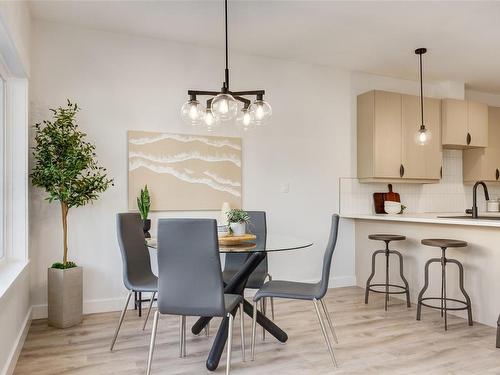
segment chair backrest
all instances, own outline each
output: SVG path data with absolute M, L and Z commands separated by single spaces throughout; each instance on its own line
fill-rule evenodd
M 214 219 L 179 219 L 160 219 L 158 225 L 158 247 L 157 251 L 158 263 L 158 308 L 161 314 L 167 314 L 191 316 L 224 316 L 225 312 L 224 299 L 224 293 L 218 243 L 217 225 Z
M 123 265 L 123 278 L 125 286 L 128 290 L 133 290 L 137 280 L 144 279 L 144 275 L 152 275 L 150 254 L 145 242 L 145 238 L 143 230 L 143 223 L 139 213 L 117 213 L 117 230 L 118 240 L 121 252 Z
M 338 234 L 339 219 L 339 215 L 333 214 L 332 216 L 330 233 L 328 242 L 324 256 L 323 262 L 322 277 L 320 281 L 320 296 L 318 296 L 318 299 L 322 298 L 326 293 L 328 288 L 330 273 L 332 258 L 336 245 Z
M 261 246 L 265 246 L 267 234 L 266 214 L 265 211 L 247 211 L 250 218 L 250 222 L 247 226 L 247 231 L 256 235 Z M 240 270 L 248 258 L 248 254 L 227 253 L 225 257 L 224 268 L 225 271 L 231 271 L 235 273 Z M 254 271 L 253 274 L 263 274 L 264 278 L 268 271 L 268 261 L 266 256 Z

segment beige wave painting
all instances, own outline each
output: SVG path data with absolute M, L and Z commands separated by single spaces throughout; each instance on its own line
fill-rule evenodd
M 232 207 L 241 207 L 242 188 L 241 179 L 241 163 L 242 147 L 240 138 L 188 135 L 138 131 L 128 131 L 128 181 L 129 209 L 136 210 L 136 199 L 142 187 L 147 184 L 152 200 L 152 210 L 160 211 L 165 210 L 219 210 L 223 202 L 229 202 Z

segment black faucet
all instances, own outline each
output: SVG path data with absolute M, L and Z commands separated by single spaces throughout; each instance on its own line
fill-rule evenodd
M 472 209 L 467 209 L 466 212 L 468 214 L 472 214 L 472 218 L 478 218 L 477 195 L 477 187 L 482 184 L 484 191 L 485 198 L 488 202 L 489 198 L 489 195 L 488 190 L 486 185 L 484 181 L 479 181 L 477 182 L 476 182 L 473 188 L 473 205 Z

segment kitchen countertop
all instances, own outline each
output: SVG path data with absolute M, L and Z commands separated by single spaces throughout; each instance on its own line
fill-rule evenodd
M 387 214 L 341 214 L 342 218 L 366 220 L 387 221 L 425 223 L 431 224 L 454 225 L 476 226 L 483 227 L 500 227 L 500 219 L 475 219 L 453 218 L 443 218 L 437 216 L 465 216 L 465 213 L 436 213 L 408 213 L 391 215 Z M 500 213 L 489 213 L 483 212 L 478 214 L 481 216 L 495 216 L 500 217 Z

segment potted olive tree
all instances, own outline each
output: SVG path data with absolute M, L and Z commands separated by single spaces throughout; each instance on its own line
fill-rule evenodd
M 62 262 L 56 262 L 48 270 L 48 317 L 49 325 L 61 328 L 69 327 L 82 322 L 83 291 L 82 268 L 77 266 L 74 262 L 68 260 L 68 213 L 71 208 L 85 205 L 93 201 L 114 182 L 106 177 L 106 169 L 99 166 L 96 160 L 95 146 L 85 140 L 86 134 L 79 130 L 75 120 L 79 107 L 68 100 L 67 105 L 56 109 L 51 109 L 53 116 L 52 120 L 44 121 L 35 125 L 35 140 L 36 144 L 33 148 L 34 166 L 30 175 L 33 185 L 44 189 L 48 193 L 46 200 L 50 202 L 59 201 L 61 209 L 63 240 L 63 251 Z
M 151 205 L 151 200 L 147 185 L 146 184 L 143 190 L 142 188 L 139 195 L 137 198 L 137 204 L 139 212 L 143 222 L 143 231 L 145 235 L 145 238 L 151 238 L 149 231 L 151 228 L 151 219 L 148 219 L 148 217 Z
M 250 218 L 247 212 L 241 209 L 232 209 L 227 213 L 227 217 L 230 231 L 234 236 L 240 236 L 246 234 L 246 224 L 250 222 Z

